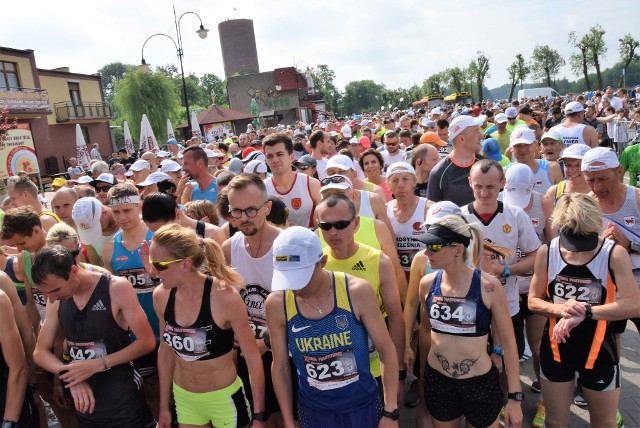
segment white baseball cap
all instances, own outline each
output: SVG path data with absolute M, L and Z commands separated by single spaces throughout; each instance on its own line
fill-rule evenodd
M 138 172 L 144 169 L 146 169 L 150 170 L 150 165 L 146 160 L 140 159 L 134 162 L 129 169 L 125 174 L 125 176 L 132 176 L 134 172 Z
M 243 172 L 252 174 L 267 173 L 267 166 L 260 160 L 256 159 L 249 162 L 245 165 L 244 170 Z
M 255 160 L 259 160 L 263 162 L 266 162 L 266 158 L 264 154 L 264 153 L 261 152 L 256 150 L 249 153 L 246 157 L 241 160 L 244 164 L 245 163 Z
M 462 213 L 461 208 L 456 204 L 450 201 L 440 201 L 430 206 L 427 212 L 426 216 L 425 221 L 421 226 L 426 228 L 437 220 L 447 215 L 461 215 Z
M 517 144 L 525 144 L 529 145 L 534 143 L 535 139 L 535 132 L 523 124 L 522 126 L 517 126 L 512 132 L 510 136 L 510 142 L 509 147 L 512 147 Z
M 475 117 L 468 115 L 459 115 L 452 120 L 449 126 L 449 139 L 452 141 L 467 128 L 471 126 L 481 126 L 486 120 L 486 116 L 482 115 Z
M 161 162 L 161 171 L 164 173 L 172 172 L 176 172 L 181 170 L 181 165 L 178 163 L 172 160 L 167 159 Z
M 507 169 L 505 175 L 506 182 L 503 192 L 503 202 L 513 206 L 519 207 L 524 209 L 529 203 L 531 199 L 531 193 L 533 189 L 533 173 L 530 167 L 525 164 L 520 163 L 516 163 L 510 165 Z
M 102 236 L 102 232 L 100 220 L 102 214 L 103 206 L 98 199 L 91 197 L 84 197 L 76 201 L 72 209 L 72 218 L 77 227 L 77 231 L 80 241 L 86 245 L 92 245 L 98 243 Z
M 321 188 L 321 192 L 331 189 L 345 190 L 354 186 L 351 181 L 348 177 L 341 175 L 335 174 L 337 175 L 328 176 L 322 180 L 323 185 Z
M 206 149 L 204 149 L 205 153 L 206 153 L 208 158 L 220 158 L 224 157 L 224 154 L 216 150 Z
M 517 117 L 518 113 L 518 110 L 514 107 L 510 107 L 505 110 L 505 113 L 508 118 L 513 118 Z
M 576 101 L 571 101 L 573 102 L 569 102 L 565 107 L 565 111 L 564 109 L 565 114 L 569 114 L 578 113 L 584 111 L 584 107 L 581 103 Z
M 346 125 L 342 127 L 340 133 L 342 134 L 343 138 L 351 138 L 352 136 L 351 130 L 350 126 Z
M 139 183 L 137 183 L 137 186 L 145 187 L 154 184 L 167 179 L 171 180 L 171 177 L 164 172 L 160 171 L 156 171 L 152 173 L 145 179 L 145 180 Z
M 274 269 L 272 279 L 272 291 L 293 290 L 299 290 L 305 287 L 309 282 L 314 271 L 316 264 L 322 259 L 323 255 L 322 245 L 318 236 L 307 228 L 297 226 L 293 226 L 282 231 L 273 244 L 273 265 Z
M 583 160 L 584 156 L 591 148 L 586 144 L 578 143 L 579 144 L 574 144 L 564 149 L 561 153 L 559 160 L 570 159 L 576 159 Z
M 355 170 L 354 163 L 348 156 L 340 154 L 332 156 L 328 161 L 327 160 L 326 169 L 333 168 L 338 168 L 344 171 L 351 170 Z
M 71 180 L 69 180 L 78 184 L 88 184 L 93 182 L 93 178 L 86 175 L 84 175 L 77 178 L 78 179 Z
M 430 113 L 432 115 L 440 115 L 442 114 L 442 110 L 438 107 L 432 109 Z
M 156 155 L 157 158 L 169 158 L 171 155 L 171 153 L 167 151 L 161 150 L 157 152 Z
M 591 149 L 586 152 L 582 159 L 581 171 L 586 172 L 593 172 L 620 167 L 620 163 L 616 154 L 611 148 L 603 147 L 597 147 Z
M 495 123 L 506 123 L 508 120 L 508 118 L 506 114 L 502 113 L 498 113 L 495 117 Z
M 95 187 L 99 182 L 108 183 L 106 184 L 114 185 L 118 184 L 117 179 L 112 175 L 114 174 L 106 173 L 101 173 L 96 179 L 91 182 L 91 185 Z
M 405 162 L 395 162 L 389 166 L 386 172 L 386 177 L 387 179 L 396 174 L 407 173 L 411 174 L 415 176 L 416 172 L 414 168 L 409 163 Z

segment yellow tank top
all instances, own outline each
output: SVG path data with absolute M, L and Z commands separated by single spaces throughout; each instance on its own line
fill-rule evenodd
M 359 247 L 354 255 L 346 259 L 336 259 L 331 255 L 331 251 L 329 247 L 323 249 L 324 254 L 328 256 L 327 263 L 325 267 L 327 270 L 346 273 L 365 280 L 371 285 L 377 297 L 381 313 L 385 317 L 387 316 L 380 292 L 380 282 L 379 267 L 381 251 L 360 243 Z M 371 341 L 369 344 L 371 373 L 375 378 L 381 375 L 379 356 Z
M 360 222 L 358 230 L 354 237 L 355 241 L 359 243 L 364 244 L 377 250 L 381 250 L 381 246 L 376 234 L 375 227 L 374 219 L 369 217 L 360 216 Z M 325 248 L 329 246 L 324 239 L 321 229 L 318 233 L 320 238 L 322 247 Z

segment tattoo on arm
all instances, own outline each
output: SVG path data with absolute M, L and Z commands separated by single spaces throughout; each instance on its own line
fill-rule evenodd
M 463 376 L 469 373 L 473 365 L 478 361 L 479 357 L 477 357 L 474 359 L 465 359 L 458 363 L 455 362 L 451 363 L 442 355 L 436 352 L 435 355 L 438 360 L 441 364 L 443 370 L 453 378 L 458 378 L 459 376 Z

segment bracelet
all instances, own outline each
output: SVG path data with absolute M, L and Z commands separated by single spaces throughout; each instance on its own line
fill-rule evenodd
M 492 349 L 492 353 L 494 353 L 497 355 L 502 357 L 504 352 L 502 346 L 493 346 Z
M 262 422 L 267 422 L 269 418 L 269 414 L 265 411 L 261 411 L 263 412 L 254 412 L 252 415 L 252 420 Z
M 407 371 L 406 369 L 403 369 L 399 370 L 399 380 L 403 381 L 406 380 L 407 376 Z
M 18 423 L 14 421 L 8 420 L 3 420 L 1 425 L 0 426 L 2 428 L 18 428 Z
M 105 371 L 109 370 L 109 368 L 107 364 L 106 357 L 104 356 L 99 357 L 101 358 L 103 365 L 103 371 Z
M 271 350 L 271 346 L 270 335 L 268 331 L 268 329 L 264 334 L 263 339 L 264 343 L 268 350 Z

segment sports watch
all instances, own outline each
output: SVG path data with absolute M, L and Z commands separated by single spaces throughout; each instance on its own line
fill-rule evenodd
M 630 243 L 630 251 L 634 253 L 640 253 L 640 242 L 632 241 Z
M 524 400 L 524 394 L 521 392 L 517 392 L 513 393 L 509 392 L 508 395 L 508 399 L 516 401 L 521 402 Z
M 398 408 L 394 409 L 396 410 L 390 411 L 382 410 L 382 416 L 385 417 L 386 417 L 394 421 L 398 421 L 400 417 L 400 412 Z

